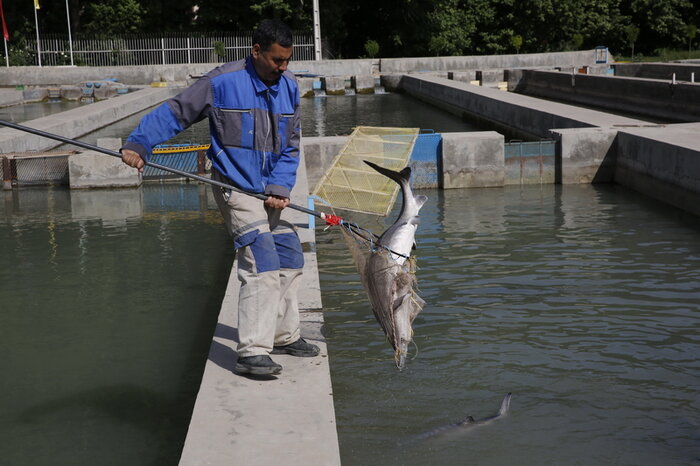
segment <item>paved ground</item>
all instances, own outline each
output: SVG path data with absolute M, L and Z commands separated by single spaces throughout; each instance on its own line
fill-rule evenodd
M 234 264 L 191 421 L 180 462 L 182 466 L 199 465 L 339 465 L 340 461 L 327 349 L 321 332 L 323 320 L 320 289 L 314 244 L 315 238 L 313 230 L 301 229 L 300 234 L 305 245 L 305 254 L 304 281 L 300 295 L 300 303 L 302 310 L 302 336 L 321 347 L 321 355 L 314 358 L 297 358 L 290 356 L 274 356 L 274 360 L 285 368 L 279 376 L 270 380 L 262 380 L 244 377 L 233 373 L 236 359 L 238 281 Z M 292 195 L 292 203 L 305 206 L 308 191 L 303 160 L 297 185 Z M 299 213 L 297 223 L 307 225 L 307 215 Z

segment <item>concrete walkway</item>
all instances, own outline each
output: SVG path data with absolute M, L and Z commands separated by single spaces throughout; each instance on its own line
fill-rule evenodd
M 327 348 L 321 331 L 323 323 L 320 289 L 315 251 L 315 236 L 313 231 L 303 227 L 299 233 L 304 244 L 305 256 L 304 279 L 300 292 L 300 301 L 303 337 L 321 347 L 321 355 L 314 358 L 298 358 L 290 356 L 274 356 L 274 360 L 283 366 L 282 374 L 271 380 L 262 380 L 233 374 L 236 359 L 238 282 L 234 263 L 189 428 L 180 462 L 182 466 L 201 465 L 339 465 L 340 461 Z M 292 194 L 292 203 L 306 205 L 307 189 L 305 163 L 301 160 L 297 184 Z M 296 212 L 297 216 L 294 221 L 297 225 L 308 226 L 308 215 Z
M 178 88 L 171 87 L 167 88 L 147 88 L 62 112 L 33 120 L 25 124 L 31 127 L 70 138 L 77 138 L 138 112 L 160 103 L 182 90 Z M 39 151 L 48 150 L 61 144 L 60 142 L 5 127 L 0 127 L 0 153 Z

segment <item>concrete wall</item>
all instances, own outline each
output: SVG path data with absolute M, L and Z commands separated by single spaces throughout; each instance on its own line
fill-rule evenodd
M 504 136 L 492 131 L 482 132 L 442 133 L 442 171 L 440 184 L 443 189 L 504 186 Z
M 127 187 L 139 187 L 143 180 L 139 171 L 124 164 L 119 158 L 113 157 L 94 151 L 86 151 L 79 154 L 68 156 L 70 189 Z M 118 151 L 121 146 L 121 138 L 102 138 L 97 140 L 97 146 L 107 149 Z
M 679 82 L 674 85 L 656 80 L 639 78 L 625 78 L 601 75 L 574 74 L 550 71 L 523 70 L 521 79 L 516 87 L 516 91 L 527 95 L 605 108 L 618 112 L 626 112 L 644 115 L 657 120 L 672 122 L 687 122 L 700 120 L 700 85 Z
M 18 104 L 23 102 L 24 99 L 23 92 L 24 91 L 12 89 L 0 89 L 0 107 L 14 105 Z
M 517 68 L 579 66 L 595 64 L 595 50 L 584 50 L 584 51 L 550 53 L 476 56 L 448 57 L 431 57 L 382 59 L 380 63 L 380 73 L 404 73 L 424 71 L 451 71 L 473 69 L 477 70 Z
M 616 76 L 666 80 L 671 80 L 675 72 L 677 80 L 690 81 L 691 73 L 695 73 L 695 82 L 700 82 L 700 64 L 686 63 L 617 63 L 612 66 Z
M 694 123 L 652 128 L 632 128 L 620 130 L 617 139 L 618 144 L 616 169 L 614 178 L 615 182 L 692 213 L 700 216 L 700 137 L 700 123 Z
M 577 128 L 575 129 L 555 129 L 551 131 L 552 136 L 557 142 L 557 161 L 555 169 L 555 183 L 567 184 L 613 182 L 615 170 L 617 145 L 615 140 L 617 133 L 617 129 L 605 128 Z
M 625 117 L 543 100 L 517 94 L 445 79 L 421 75 L 404 75 L 399 82 L 399 89 L 413 96 L 480 124 L 489 125 L 501 132 L 507 132 L 511 137 L 515 136 L 529 138 L 550 138 L 549 130 L 553 128 L 570 128 L 621 125 L 644 125 L 646 122 Z
M 31 121 L 31 127 L 69 138 L 77 138 L 142 110 L 158 104 L 177 93 L 181 89 L 171 88 L 148 88 L 139 91 L 115 97 L 111 99 L 95 103 Z M 60 142 L 12 129 L 0 127 L 0 154 L 18 152 L 39 151 L 48 150 L 61 144 Z
M 442 167 L 442 172 L 438 174 L 439 186 L 447 189 L 454 188 L 504 186 L 504 136 L 492 131 L 480 132 L 442 133 L 442 152 L 438 154 L 438 167 Z M 302 148 L 306 162 L 306 170 L 311 193 L 331 166 L 335 156 L 339 154 L 349 139 L 348 135 L 330 137 L 302 137 Z
M 298 74 L 311 74 L 325 76 L 375 75 L 381 73 L 401 73 L 431 71 L 446 71 L 473 69 L 498 69 L 532 67 L 555 67 L 592 65 L 595 61 L 594 50 L 587 51 L 530 54 L 453 57 L 429 57 L 415 58 L 296 61 L 290 62 L 289 69 Z M 0 86 L 29 85 L 49 85 L 72 84 L 85 81 L 113 78 L 124 84 L 148 84 L 155 81 L 186 81 L 192 76 L 202 75 L 220 65 L 219 63 L 201 64 L 153 65 L 136 66 L 94 67 L 15 67 L 5 68 L 0 75 Z

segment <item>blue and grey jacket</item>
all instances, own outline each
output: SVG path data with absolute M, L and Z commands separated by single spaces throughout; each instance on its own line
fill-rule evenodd
M 178 95 L 170 99 L 142 118 L 137 128 L 132 132 L 123 148 L 135 151 L 147 162 L 153 147 L 167 140 L 203 118 L 209 118 L 211 145 L 208 154 L 213 166 L 237 187 L 245 191 L 289 197 L 296 180 L 296 172 L 299 162 L 300 126 L 300 96 L 295 76 L 290 72 L 285 72 L 274 86 L 269 87 L 260 80 L 254 68 L 251 57 L 243 60 L 228 63 L 214 69 Z

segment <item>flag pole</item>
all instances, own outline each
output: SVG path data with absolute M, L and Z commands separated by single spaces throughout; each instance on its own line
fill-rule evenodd
M 34 0 L 35 5 L 34 12 L 36 29 L 37 45 L 38 66 L 40 67 L 42 66 L 41 55 L 39 32 L 38 17 L 37 10 L 39 9 L 39 5 L 38 0 Z
M 6 40 L 3 36 L 4 41 L 4 45 L 6 62 L 6 67 L 10 68 L 9 67 L 9 57 L 7 43 L 7 38 Z
M 69 46 L 70 52 L 70 62 L 71 66 L 74 66 L 73 53 L 72 43 L 71 28 L 70 20 L 69 5 L 68 0 L 66 0 L 67 25 L 68 25 Z

